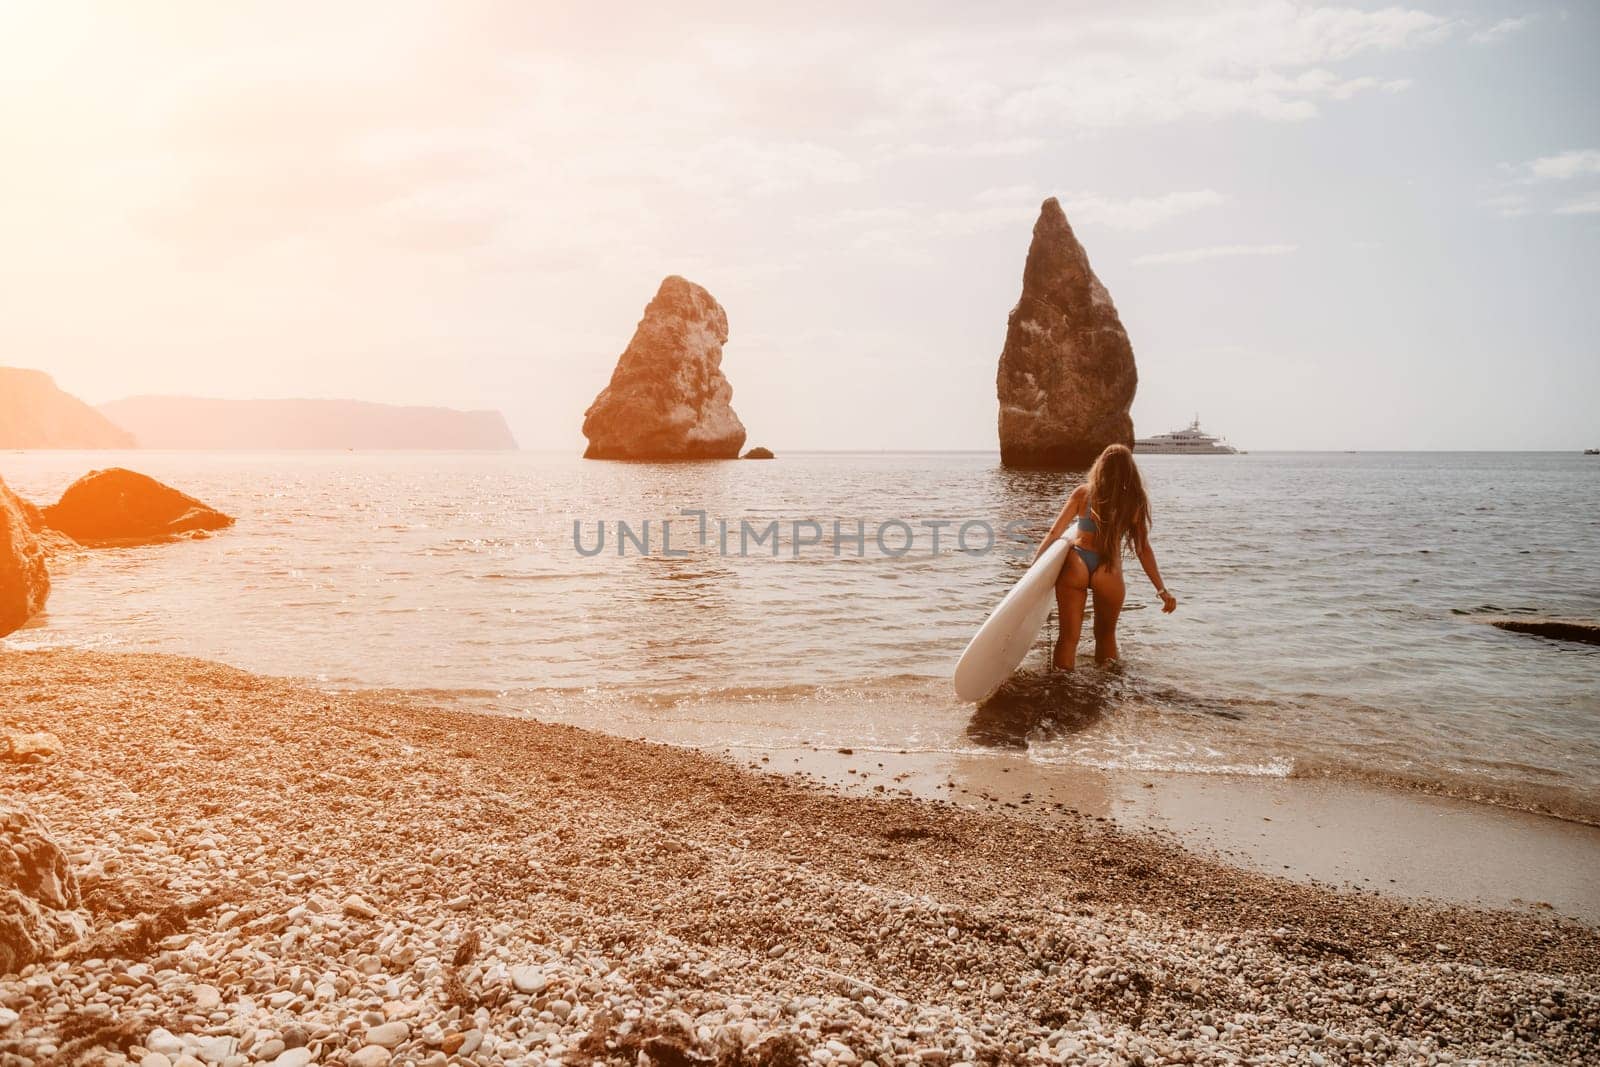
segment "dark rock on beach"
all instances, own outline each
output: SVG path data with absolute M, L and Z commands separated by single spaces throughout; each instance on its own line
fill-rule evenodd
M 84 916 L 76 911 L 80 904 L 79 887 L 63 853 L 37 816 L 9 801 L 0 801 L 0 974 L 8 974 L 49 955 L 59 947 L 81 937 L 88 929 Z
M 747 451 L 742 458 L 746 459 L 763 460 L 769 460 L 775 458 L 774 452 L 762 446 L 757 446 Z
M 1138 381 L 1132 347 L 1110 296 L 1094 272 L 1057 199 L 1043 202 L 1025 265 L 1021 298 L 1011 312 L 997 377 L 1000 451 L 1004 466 L 1045 469 L 1084 469 L 1110 444 L 1134 445 L 1130 410 Z
M 50 589 L 50 582 L 46 564 L 47 552 L 36 534 L 41 520 L 39 510 L 15 494 L 0 479 L 0 636 L 16 630 L 44 608 Z
M 159 543 L 233 525 L 234 519 L 183 493 L 144 474 L 120 468 L 92 471 L 69 486 L 57 503 L 41 510 L 45 524 L 90 547 Z
M 609 382 L 586 412 L 582 430 L 589 442 L 584 458 L 650 460 L 737 459 L 747 433 L 731 407 L 732 388 L 721 369 L 722 347 L 728 337 L 727 317 L 722 307 L 705 289 L 676 275 L 665 278 L 616 366 Z

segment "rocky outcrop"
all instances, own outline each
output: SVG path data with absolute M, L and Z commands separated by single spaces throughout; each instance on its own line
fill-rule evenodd
M 38 509 L 16 495 L 0 479 L 0 636 L 14 631 L 43 609 L 50 589 L 45 546 L 41 544 L 36 532 L 41 521 Z
M 1600 621 L 1587 619 L 1510 616 L 1506 617 L 1487 617 L 1480 620 L 1507 631 L 1543 637 L 1549 639 L 1600 646 Z
M 103 404 L 99 410 L 133 432 L 145 448 L 178 449 L 240 449 L 515 450 L 518 446 L 501 412 L 492 410 L 464 411 L 439 407 L 400 406 L 341 399 L 219 399 L 177 396 L 139 396 Z
M 21 763 L 44 763 L 62 754 L 64 748 L 56 734 L 47 731 L 29 732 L 0 727 L 0 760 Z
M 672 460 L 738 458 L 747 431 L 731 408 L 732 387 L 721 371 L 722 347 L 729 337 L 725 311 L 705 289 L 676 275 L 664 279 L 616 366 L 609 382 L 586 412 L 582 430 L 589 443 L 584 457 L 604 459 Z
M 88 547 L 158 543 L 231 526 L 234 519 L 147 475 L 120 468 L 92 471 L 69 486 L 57 503 L 41 509 L 44 523 Z
M 1011 313 L 997 377 L 1000 447 L 1003 466 L 1062 470 L 1087 468 L 1108 444 L 1134 445 L 1130 410 L 1138 381 L 1132 348 L 1109 293 L 1095 275 L 1056 198 L 1043 202 L 1025 265 L 1021 298 Z
M 123 449 L 135 447 L 135 438 L 88 404 L 59 389 L 48 374 L 38 370 L 0 367 L 0 449 Z
M 757 446 L 747 451 L 742 457 L 743 459 L 764 460 L 768 460 L 776 458 L 771 450 L 761 446 Z
M 78 885 L 62 851 L 36 815 L 8 801 L 0 800 L 0 974 L 12 973 L 86 934 L 88 922 L 77 910 L 81 904 Z

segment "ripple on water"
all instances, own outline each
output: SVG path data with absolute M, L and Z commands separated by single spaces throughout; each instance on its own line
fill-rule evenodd
M 947 530 L 936 556 L 922 519 L 1048 522 L 1075 477 L 998 469 L 991 455 L 789 455 L 776 464 L 602 464 L 549 455 L 148 453 L 140 466 L 236 515 L 241 523 L 222 536 L 149 550 L 97 552 L 59 577 L 44 619 L 5 640 L 12 647 L 82 646 L 195 654 L 270 673 L 447 692 L 484 707 L 694 743 L 880 744 L 950 752 L 1024 752 L 1040 762 L 1205 773 L 1328 775 L 1395 782 L 1593 818 L 1600 787 L 1600 658 L 1591 650 L 1499 631 L 1479 621 L 1490 614 L 1600 616 L 1600 525 L 1593 521 L 1593 472 L 1577 457 L 1531 454 L 1270 455 L 1142 458 L 1164 575 L 1184 606 L 1163 617 L 1135 574 L 1122 623 L 1123 672 L 1082 671 L 1070 681 L 1028 675 L 977 709 L 949 697 L 948 671 L 978 622 L 1027 565 L 1024 557 L 953 550 Z M 689 539 L 686 558 L 580 557 L 571 546 L 572 522 L 673 517 L 684 507 L 751 521 L 905 519 L 917 532 L 912 553 L 898 560 L 819 547 L 794 558 L 792 531 L 781 531 L 777 553 L 728 558 Z M 27 496 L 51 498 L 86 468 L 126 458 L 30 452 L 6 457 L 5 478 Z M 1044 666 L 1048 634 L 1030 664 Z

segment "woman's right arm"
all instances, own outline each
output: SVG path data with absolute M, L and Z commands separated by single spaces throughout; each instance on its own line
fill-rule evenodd
M 1035 553 L 1034 560 L 1038 559 L 1050 545 L 1060 538 L 1081 512 L 1082 486 L 1073 491 L 1064 505 L 1057 519 Z
M 1163 601 L 1163 613 L 1172 613 L 1177 608 L 1177 600 L 1165 587 L 1160 574 L 1155 554 L 1146 531 L 1139 538 L 1138 557 L 1145 572 Z

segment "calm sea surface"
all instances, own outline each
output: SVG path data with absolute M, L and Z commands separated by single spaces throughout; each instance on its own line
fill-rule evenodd
M 1482 624 L 1488 613 L 1600 616 L 1600 459 L 1566 454 L 1256 454 L 1233 457 L 1141 457 L 1156 519 L 1154 543 L 1180 611 L 1164 617 L 1142 575 L 1130 574 L 1120 673 L 1086 667 L 1070 680 L 1045 678 L 1047 633 L 1021 679 L 1001 699 L 978 711 L 953 699 L 948 675 L 971 633 L 1025 567 L 1026 557 L 984 548 L 975 527 L 964 552 L 954 541 L 960 522 L 1049 524 L 1075 477 L 1007 472 L 985 454 L 791 454 L 774 461 L 667 465 L 601 463 L 543 454 L 53 452 L 0 454 L 0 473 L 22 494 L 45 501 L 93 466 L 132 465 L 240 517 L 238 526 L 213 538 L 164 547 L 99 551 L 58 577 L 46 615 L 4 641 L 12 647 L 78 646 L 191 654 L 330 686 L 429 689 L 472 704 L 681 743 L 966 752 L 1023 750 L 1044 764 L 1198 773 L 1335 776 L 1394 782 L 1600 821 L 1600 650 L 1506 633 Z M 652 554 L 616 553 L 616 521 L 638 533 L 650 518 Z M 781 537 L 738 556 L 741 519 L 758 531 L 778 519 Z M 835 518 L 849 535 L 864 521 L 867 545 L 831 546 Z M 795 547 L 793 523 L 818 522 L 822 543 Z M 606 551 L 585 557 L 573 545 L 575 520 L 589 549 L 605 523 Z M 673 517 L 671 558 L 662 554 L 660 520 Z M 684 509 L 708 513 L 705 545 Z M 728 555 L 720 551 L 717 519 L 729 521 Z M 926 522 L 944 520 L 937 554 Z

